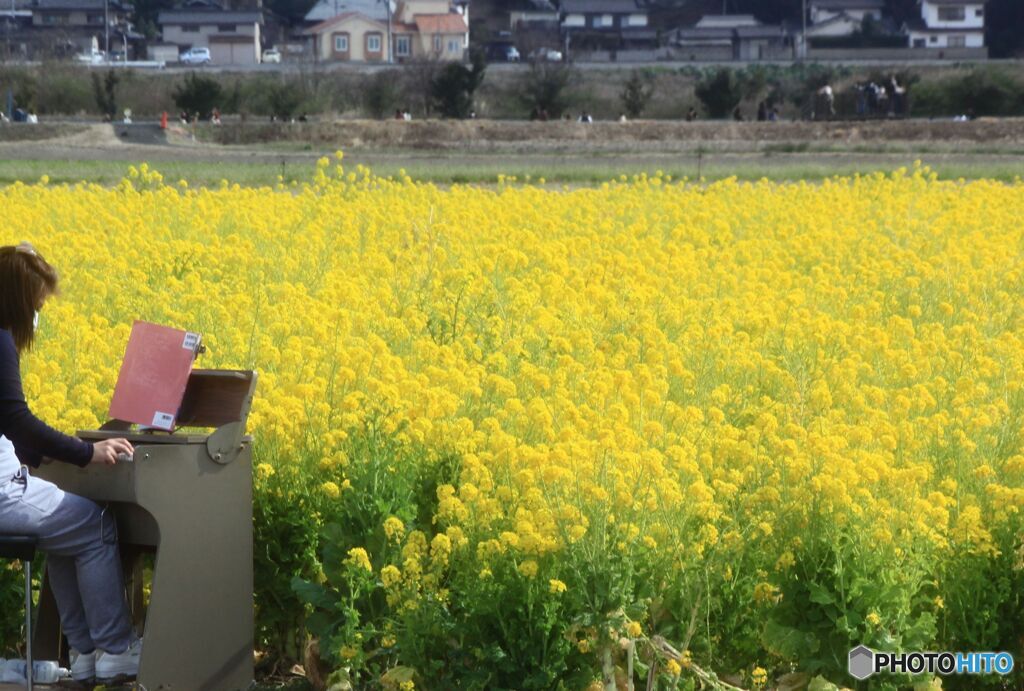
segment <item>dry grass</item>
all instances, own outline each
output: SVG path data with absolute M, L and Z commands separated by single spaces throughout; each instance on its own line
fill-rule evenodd
M 624 123 L 600 122 L 586 125 L 571 121 L 539 122 L 484 120 L 448 121 L 437 120 L 401 121 L 338 120 L 329 122 L 278 124 L 235 123 L 216 128 L 203 128 L 203 136 L 221 144 L 265 144 L 273 142 L 288 142 L 346 149 L 464 150 L 483 149 L 512 149 L 518 151 L 541 151 L 568 146 L 593 150 L 690 150 L 702 144 L 722 145 L 734 142 L 765 144 L 833 143 L 845 146 L 895 142 L 938 143 L 960 142 L 972 144 L 1020 146 L 1024 141 L 1024 118 L 1007 119 L 981 119 L 971 122 L 954 122 L 950 120 L 867 121 L 859 122 L 781 122 L 771 123 L 719 121 L 687 122 L 642 120 Z

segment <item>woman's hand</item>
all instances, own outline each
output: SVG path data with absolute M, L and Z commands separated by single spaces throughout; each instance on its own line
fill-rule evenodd
M 94 451 L 91 463 L 98 464 L 112 465 L 116 463 L 120 454 L 125 454 L 130 457 L 134 451 L 133 446 L 125 439 L 119 438 L 100 441 L 94 443 Z

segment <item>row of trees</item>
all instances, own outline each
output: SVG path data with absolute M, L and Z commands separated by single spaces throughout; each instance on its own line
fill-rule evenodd
M 287 119 L 305 114 L 360 111 L 370 118 L 388 118 L 398 109 L 430 117 L 469 118 L 478 110 L 494 117 L 522 117 L 529 113 L 557 119 L 571 110 L 597 110 L 602 117 L 680 116 L 694 105 L 703 117 L 728 118 L 741 103 L 751 117 L 753 105 L 762 101 L 779 109 L 782 118 L 808 117 L 819 88 L 829 83 L 835 92 L 835 109 L 840 117 L 858 113 L 856 84 L 887 84 L 893 76 L 909 93 L 914 115 L 939 117 L 963 114 L 1007 116 L 1024 114 L 1024 78 L 1011 68 L 995 65 L 938 73 L 925 80 L 909 69 L 894 73 L 876 68 L 857 72 L 848 67 L 817 65 L 675 70 L 639 69 L 626 74 L 615 92 L 586 78 L 585 74 L 565 63 L 536 63 L 520 74 L 482 89 L 487 74 L 482 61 L 467 64 L 417 63 L 338 80 L 338 75 L 303 73 L 291 75 L 254 75 L 244 78 L 191 73 L 181 78 L 157 79 L 130 71 L 93 72 L 84 82 L 79 72 L 0 71 L 0 85 L 12 89 L 17 106 L 45 115 L 98 112 L 115 120 L 127 105 L 143 118 L 176 108 L 206 118 L 216 107 L 220 112 Z

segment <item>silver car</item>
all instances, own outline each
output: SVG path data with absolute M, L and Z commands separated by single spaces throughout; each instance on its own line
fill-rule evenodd
M 179 59 L 182 64 L 191 65 L 208 65 L 212 63 L 209 47 L 194 47 L 180 55 Z

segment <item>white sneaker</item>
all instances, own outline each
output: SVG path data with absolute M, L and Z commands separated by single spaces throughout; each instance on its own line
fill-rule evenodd
M 93 679 L 96 673 L 96 659 L 97 655 L 95 650 L 87 654 L 80 653 L 72 647 L 69 652 L 70 665 L 70 669 L 73 680 L 78 681 L 87 681 Z
M 140 659 L 141 655 L 142 639 L 139 638 L 132 642 L 127 650 L 118 654 L 103 652 L 97 658 L 95 666 L 96 677 L 98 681 L 108 683 L 112 681 L 125 681 L 135 679 L 138 673 Z

